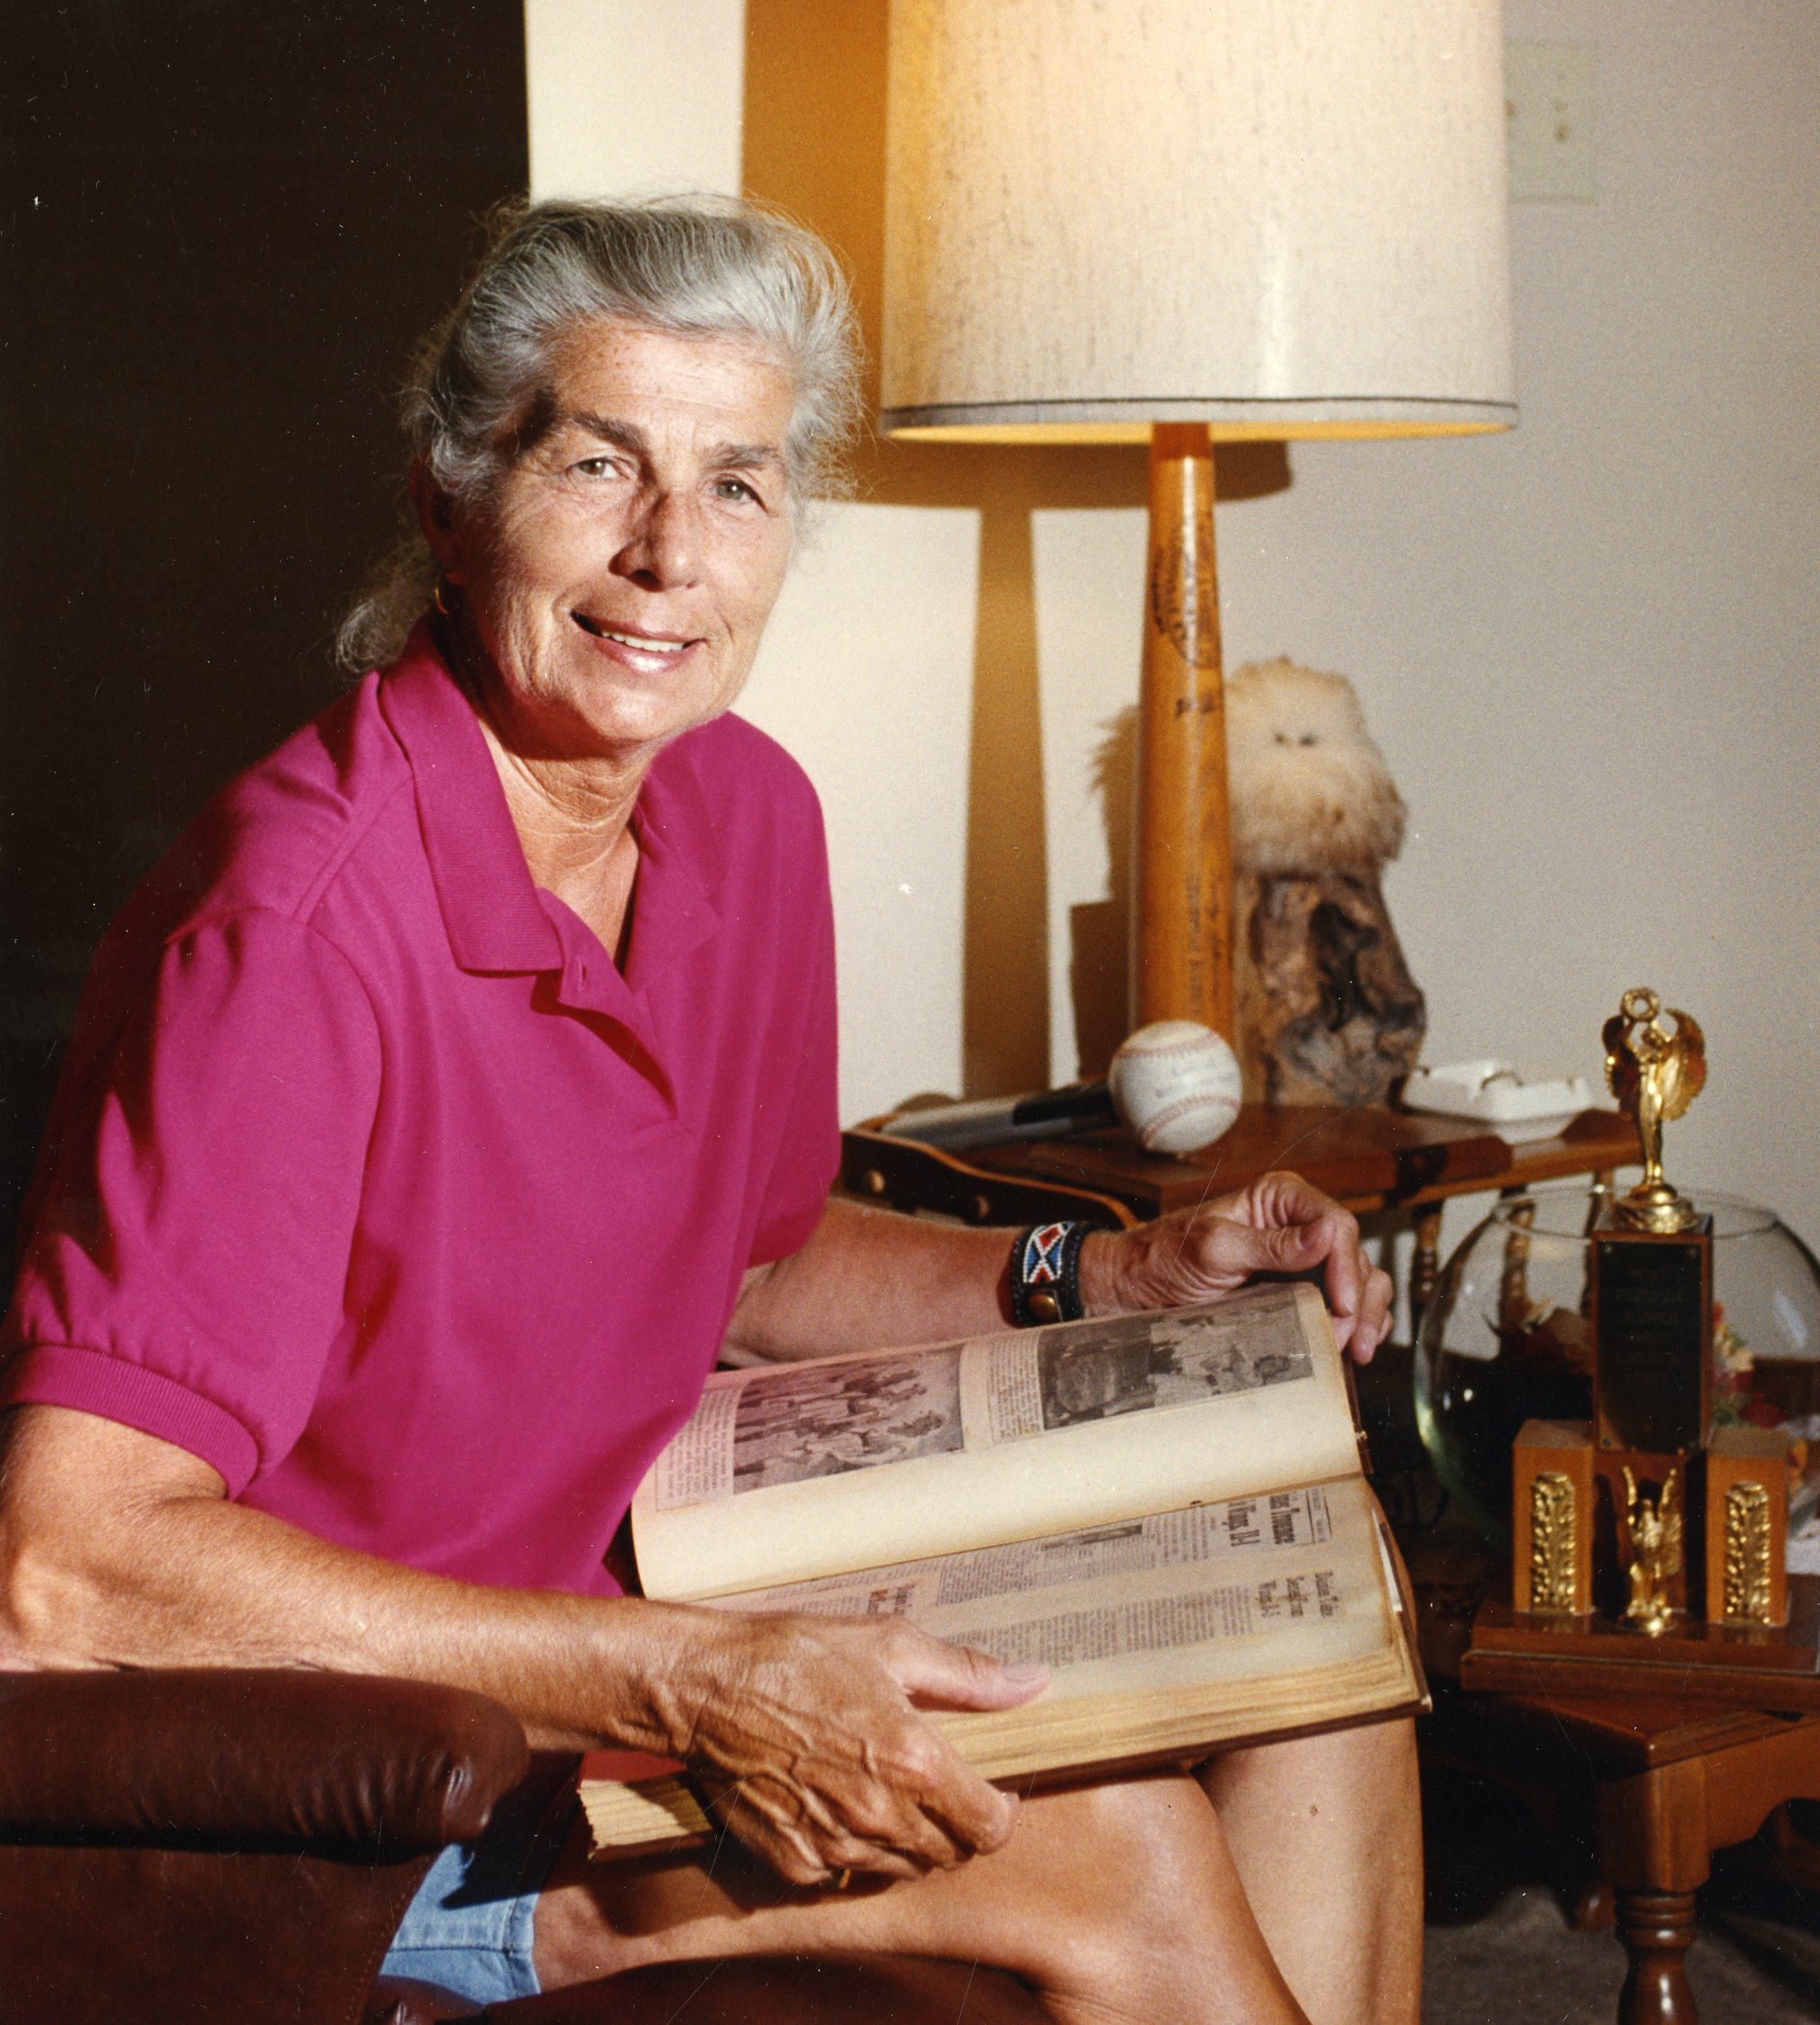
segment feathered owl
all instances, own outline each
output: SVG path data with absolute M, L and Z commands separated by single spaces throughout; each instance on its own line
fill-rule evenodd
M 1225 690 L 1234 868 L 1260 875 L 1375 869 L 1398 856 L 1404 835 L 1406 808 L 1367 728 L 1353 686 L 1344 676 L 1302 667 L 1281 657 L 1241 667 L 1230 677 Z
M 1402 845 L 1406 811 L 1346 679 L 1278 659 L 1241 666 L 1226 683 L 1226 705 L 1235 886 L 1239 1047 L 1249 1098 L 1286 1104 L 1380 1102 L 1415 1064 L 1425 1029 L 1425 1004 L 1407 969 L 1383 902 L 1379 872 Z

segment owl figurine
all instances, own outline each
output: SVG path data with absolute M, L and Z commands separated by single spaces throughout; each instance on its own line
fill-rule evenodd
M 1225 692 L 1232 826 L 1238 1046 L 1248 1099 L 1279 1104 L 1380 1103 L 1416 1062 L 1425 1030 L 1425 1003 L 1408 969 L 1382 899 L 1380 868 L 1400 850 L 1406 816 L 1404 805 L 1346 678 L 1277 659 L 1241 666 L 1228 680 Z

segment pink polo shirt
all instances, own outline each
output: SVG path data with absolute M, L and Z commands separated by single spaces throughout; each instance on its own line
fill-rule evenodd
M 818 806 L 801 770 L 762 733 L 729 716 L 676 740 L 647 774 L 634 818 L 641 854 L 624 975 L 576 915 L 533 883 L 476 720 L 424 633 L 393 670 L 362 683 L 211 804 L 129 904 L 101 945 L 84 995 L 26 1221 L 30 1234 L 0 1352 L 0 1402 L 56 1402 L 142 1429 L 208 1461 L 234 1497 L 337 1543 L 475 1582 L 613 1593 L 602 1556 L 649 1463 L 689 1412 L 714 1361 L 745 1268 L 799 1247 L 818 1218 L 838 1160 L 832 921 Z

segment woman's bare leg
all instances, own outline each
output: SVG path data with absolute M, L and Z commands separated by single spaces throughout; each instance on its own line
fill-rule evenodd
M 610 2005 L 603 2005 L 597 1986 L 577 1986 L 569 2003 L 561 1990 L 536 2002 L 538 2025 L 597 2025 L 607 2014 L 616 2025 L 1042 2025 L 1045 2014 L 1026 1986 L 1002 1974 L 959 1963 L 874 1956 L 808 1960 L 751 1957 L 729 1960 L 681 1962 L 628 1971 L 612 1980 Z
M 1245 1892 L 1276 1961 L 1314 2025 L 1413 2025 L 1419 2013 L 1423 1908 L 1421 1827 L 1413 1725 L 1406 1721 L 1379 1724 L 1227 1753 L 1203 1768 L 1200 1777 L 1220 1816 Z
M 1193 1778 L 1162 1776 L 1030 1799 L 1010 1843 L 997 1853 L 916 1882 L 833 1892 L 789 1888 L 730 1843 L 721 1844 L 715 1862 L 588 1864 L 584 1830 L 563 1849 L 538 1905 L 536 1960 L 546 1989 L 657 1962 L 758 1956 L 904 1955 L 978 1966 L 1021 1980 L 1038 1998 L 1037 2016 L 1077 2025 L 1309 2025 L 1259 1934 L 1215 1811 Z

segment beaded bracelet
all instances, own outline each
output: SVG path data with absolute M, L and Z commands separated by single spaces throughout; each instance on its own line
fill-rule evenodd
M 1010 1303 L 1015 1325 L 1025 1327 L 1080 1318 L 1084 1312 L 1078 1288 L 1078 1262 L 1083 1241 L 1093 1226 L 1084 1221 L 1058 1221 L 1030 1228 L 1017 1236 L 1012 1250 L 1009 1282 Z

